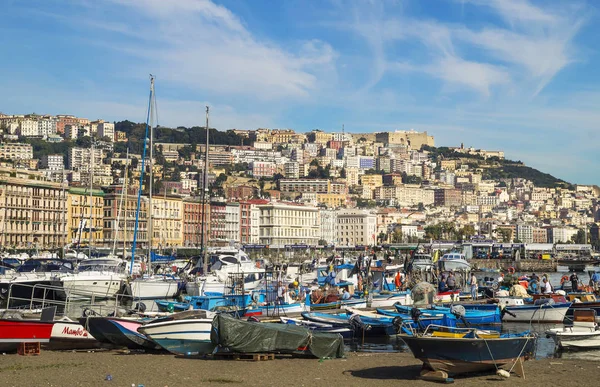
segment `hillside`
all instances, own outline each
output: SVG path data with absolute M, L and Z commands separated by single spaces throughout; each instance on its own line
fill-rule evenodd
M 438 162 L 442 160 L 462 159 L 467 164 L 473 167 L 478 167 L 483 169 L 483 173 L 482 178 L 495 180 L 517 178 L 523 178 L 532 181 L 537 187 L 545 187 L 570 186 L 571 184 L 565 181 L 526 165 L 520 161 L 516 161 L 494 157 L 485 159 L 481 156 L 457 152 L 447 147 L 432 147 L 424 146 L 421 150 L 426 150 L 430 152 L 430 157 L 434 160 Z

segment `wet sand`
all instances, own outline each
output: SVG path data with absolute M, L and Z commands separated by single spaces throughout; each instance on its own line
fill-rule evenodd
M 278 359 L 258 362 L 246 361 L 178 358 L 171 355 L 139 354 L 128 354 L 121 351 L 81 352 L 54 352 L 42 350 L 39 356 L 19 356 L 15 354 L 0 355 L 0 386 L 126 386 L 164 387 L 208 385 L 215 386 L 235 385 L 256 386 L 394 386 L 402 385 L 417 386 L 432 386 L 436 383 L 418 380 L 421 364 L 410 353 L 349 353 L 345 359 L 320 360 L 316 359 Z M 595 381 L 600 371 L 600 363 L 580 360 L 545 359 L 525 362 L 525 380 L 513 374 L 508 380 L 492 374 L 457 377 L 454 384 L 464 386 L 556 386 L 575 386 Z M 109 373 L 112 377 L 111 381 L 104 380 Z

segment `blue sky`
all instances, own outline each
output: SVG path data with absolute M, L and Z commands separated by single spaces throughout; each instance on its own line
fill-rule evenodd
M 169 126 L 203 124 L 205 104 L 211 106 L 211 125 L 220 129 L 265 127 L 336 131 L 343 125 L 351 132 L 415 129 L 433 134 L 438 145 L 501 149 L 510 157 L 575 183 L 600 184 L 600 158 L 597 151 L 600 99 L 597 44 L 599 28 L 597 3 L 573 1 L 466 0 L 346 1 L 341 0 L 227 1 L 181 0 L 3 0 L 3 21 L 0 25 L 0 46 L 3 52 L 0 68 L 0 112 L 9 113 L 73 114 L 93 119 L 144 121 L 150 72 L 156 76 L 159 124 Z

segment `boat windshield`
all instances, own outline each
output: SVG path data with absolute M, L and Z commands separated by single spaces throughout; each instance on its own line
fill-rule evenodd
M 70 262 L 66 262 L 51 260 L 36 260 L 32 259 L 25 262 L 20 266 L 18 267 L 17 272 L 23 273 L 32 272 L 57 272 L 55 271 L 66 272 L 70 271 L 74 268 Z
M 120 262 L 112 260 L 94 259 L 89 261 L 83 262 L 78 266 L 78 272 L 95 271 L 118 271 L 120 266 L 124 266 Z

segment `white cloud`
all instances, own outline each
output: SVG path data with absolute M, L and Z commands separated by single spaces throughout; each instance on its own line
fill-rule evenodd
M 270 100 L 283 97 L 304 98 L 319 87 L 319 80 L 316 75 L 324 66 L 330 71 L 337 55 L 328 43 L 314 39 L 303 43 L 297 53 L 287 50 L 272 42 L 258 39 L 246 28 L 240 19 L 226 8 L 205 0 L 185 0 L 173 1 L 151 0 L 113 0 L 125 9 L 142 15 L 144 21 L 132 31 L 123 31 L 113 28 L 113 32 L 122 32 L 129 36 L 146 36 L 141 45 L 110 40 L 109 44 L 122 51 L 141 58 L 163 80 L 191 89 L 199 89 L 222 95 L 237 93 L 261 100 Z

